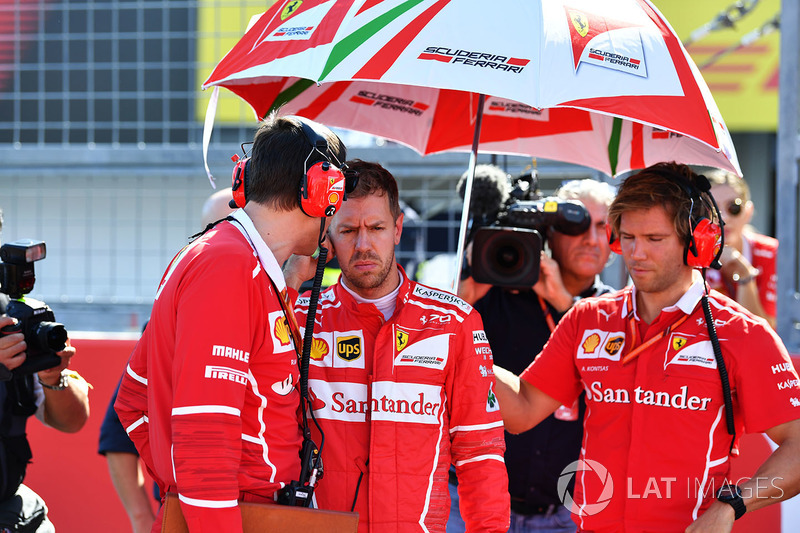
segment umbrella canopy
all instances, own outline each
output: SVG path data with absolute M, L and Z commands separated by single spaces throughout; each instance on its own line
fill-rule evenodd
M 585 165 L 612 175 L 666 160 L 714 166 L 740 172 L 730 136 L 702 77 L 667 22 L 647 0 L 609 0 L 602 3 L 583 0 L 511 0 L 497 5 L 479 0 L 290 0 L 277 3 L 254 22 L 244 36 L 217 66 L 203 87 L 224 86 L 248 101 L 260 118 L 276 107 L 331 125 L 370 133 L 406 144 L 422 154 L 472 149 L 476 123 L 482 123 L 478 147 L 485 152 L 530 155 Z M 477 95 L 488 95 L 482 103 Z

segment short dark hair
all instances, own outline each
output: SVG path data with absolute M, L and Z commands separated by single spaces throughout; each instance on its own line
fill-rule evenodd
M 689 166 L 672 162 L 665 162 L 650 166 L 627 178 L 618 189 L 616 197 L 609 207 L 608 222 L 615 233 L 619 234 L 621 217 L 624 212 L 641 209 L 649 209 L 656 206 L 662 206 L 673 220 L 673 225 L 679 237 L 685 240 L 691 235 L 690 216 L 694 221 L 704 217 L 713 218 L 712 210 L 706 201 L 697 201 L 700 192 L 697 186 L 698 180 L 703 180 Z
M 261 124 L 255 134 L 249 169 L 247 199 L 280 210 L 287 211 L 299 206 L 299 190 L 301 180 L 306 170 L 306 161 L 312 150 L 309 140 L 304 133 L 300 124 L 301 117 L 285 117 L 272 112 Z M 328 154 L 333 164 L 346 159 L 346 149 L 339 137 L 326 127 L 315 123 L 314 129 L 326 137 L 328 144 Z M 312 156 L 309 162 L 317 162 L 322 158 L 316 153 L 316 159 Z
M 375 194 L 387 196 L 391 213 L 396 222 L 401 213 L 401 209 L 399 203 L 399 194 L 396 180 L 392 174 L 379 164 L 370 162 L 363 161 L 359 159 L 355 159 L 347 162 L 348 169 L 358 171 L 358 183 L 354 190 L 348 194 L 348 198 L 363 198 Z

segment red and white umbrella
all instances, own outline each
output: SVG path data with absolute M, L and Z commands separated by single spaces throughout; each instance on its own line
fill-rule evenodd
M 473 151 L 472 168 L 478 151 L 534 156 L 585 165 L 613 175 L 666 160 L 719 167 L 741 173 L 729 133 L 704 80 L 667 21 L 648 0 L 511 0 L 495 3 L 473 0 L 282 0 L 253 21 L 243 37 L 218 64 L 203 87 L 226 87 L 249 103 L 261 119 L 276 107 L 333 126 L 365 132 L 397 141 L 425 154 L 447 151 Z M 204 142 L 208 143 L 217 93 L 213 93 Z
M 284 0 L 260 16 L 211 74 L 204 87 L 223 86 L 244 98 L 261 118 L 276 107 L 334 126 L 365 132 L 401 142 L 422 154 L 471 150 L 478 110 L 483 112 L 480 151 L 536 156 L 591 166 L 611 176 L 667 159 L 740 171 L 728 130 L 702 77 L 664 17 L 646 0 L 551 0 L 547 1 L 519 0 L 493 4 L 478 0 Z M 485 105 L 477 106 L 479 94 L 487 95 Z

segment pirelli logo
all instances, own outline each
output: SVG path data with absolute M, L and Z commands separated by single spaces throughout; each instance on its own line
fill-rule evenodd
M 206 365 L 205 370 L 204 377 L 208 379 L 213 379 L 231 381 L 244 385 L 248 384 L 248 374 L 244 372 L 229 367 Z

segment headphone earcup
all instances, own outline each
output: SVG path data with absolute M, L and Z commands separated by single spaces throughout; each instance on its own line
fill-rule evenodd
M 249 175 L 249 158 L 242 158 L 236 162 L 235 166 L 232 173 L 232 191 L 233 201 L 236 207 L 242 208 L 247 204 L 248 173 Z
M 703 218 L 693 225 L 692 235 L 686 245 L 684 261 L 686 265 L 695 268 L 708 268 L 720 253 L 722 232 L 720 227 L 707 218 Z
M 621 245 L 619 240 L 613 230 L 610 224 L 606 223 L 606 232 L 609 245 L 611 251 L 618 254 L 622 254 Z
M 299 198 L 301 210 L 307 215 L 313 217 L 326 217 L 333 216 L 340 207 L 345 195 L 345 177 L 342 171 L 327 161 L 319 161 L 311 166 L 303 177 L 300 187 Z

